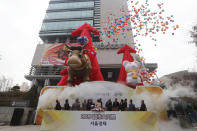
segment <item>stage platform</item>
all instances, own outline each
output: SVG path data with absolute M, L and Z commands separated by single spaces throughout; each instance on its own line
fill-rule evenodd
M 156 114 L 152 112 L 138 111 L 123 111 L 125 112 L 117 111 L 106 111 L 102 112 L 88 111 L 67 111 L 45 110 L 43 113 L 43 118 L 41 127 L 41 131 L 94 131 L 159 131 L 158 120 L 158 118 Z

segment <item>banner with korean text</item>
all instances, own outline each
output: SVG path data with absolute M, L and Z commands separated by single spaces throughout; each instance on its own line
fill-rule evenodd
M 127 111 L 122 112 L 112 111 L 101 112 L 83 111 L 65 111 L 45 110 L 44 113 L 43 119 L 41 127 L 41 131 L 93 131 L 159 131 L 158 122 L 158 120 L 156 114 L 152 112 L 145 112 L 135 111 L 131 112 Z

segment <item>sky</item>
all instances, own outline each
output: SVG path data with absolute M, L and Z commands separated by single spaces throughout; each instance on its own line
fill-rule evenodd
M 0 3 L 0 37 L 0 75 L 3 75 L 14 80 L 14 84 L 19 84 L 19 85 L 23 82 L 29 82 L 23 76 L 28 75 L 31 65 L 32 60 L 37 44 L 41 41 L 39 37 L 39 33 L 41 26 L 48 4 L 49 0 L 1 0 Z M 158 63 L 158 71 L 157 75 L 160 77 L 167 74 L 183 70 L 188 70 L 197 71 L 197 47 L 193 44 L 188 44 L 191 40 L 189 32 L 192 28 L 193 25 L 197 24 L 197 16 L 196 14 L 197 10 L 196 6 L 197 4 L 197 0 L 188 0 L 184 1 L 176 0 L 159 0 L 164 3 L 164 9 L 167 14 L 173 14 L 176 23 L 181 27 L 176 31 L 174 36 L 171 35 L 171 33 L 164 35 L 157 35 L 157 40 L 156 47 L 153 41 L 144 38 L 140 40 L 142 50 L 143 48 L 142 54 L 145 58 L 147 63 Z M 149 0 L 153 4 L 158 3 L 158 0 Z

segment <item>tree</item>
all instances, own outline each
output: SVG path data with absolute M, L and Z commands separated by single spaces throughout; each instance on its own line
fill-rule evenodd
M 25 92 L 29 90 L 30 87 L 29 86 L 27 82 L 23 82 L 20 87 L 20 91 L 21 91 Z
M 8 78 L 7 78 L 3 75 L 1 75 L 0 78 L 0 91 L 7 91 L 12 87 L 13 81 L 12 79 Z
M 193 27 L 193 28 L 191 32 L 190 31 L 191 34 L 192 39 L 193 37 L 193 43 L 195 43 L 197 47 L 197 25 L 196 25 L 194 26 Z
M 190 31 L 191 36 L 193 39 L 194 40 L 190 43 L 195 43 L 197 48 L 197 24 L 192 27 L 192 31 Z M 197 56 L 196 55 L 196 57 L 197 57 Z M 197 61 L 196 60 L 196 62 L 197 62 Z
M 16 85 L 14 86 L 13 86 L 11 90 L 14 91 L 19 91 L 20 90 L 20 86 Z

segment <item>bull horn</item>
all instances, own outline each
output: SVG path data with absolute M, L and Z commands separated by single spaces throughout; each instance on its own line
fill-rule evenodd
M 65 45 L 66 51 L 70 52 L 73 51 L 69 48 L 71 47 L 66 44 Z

